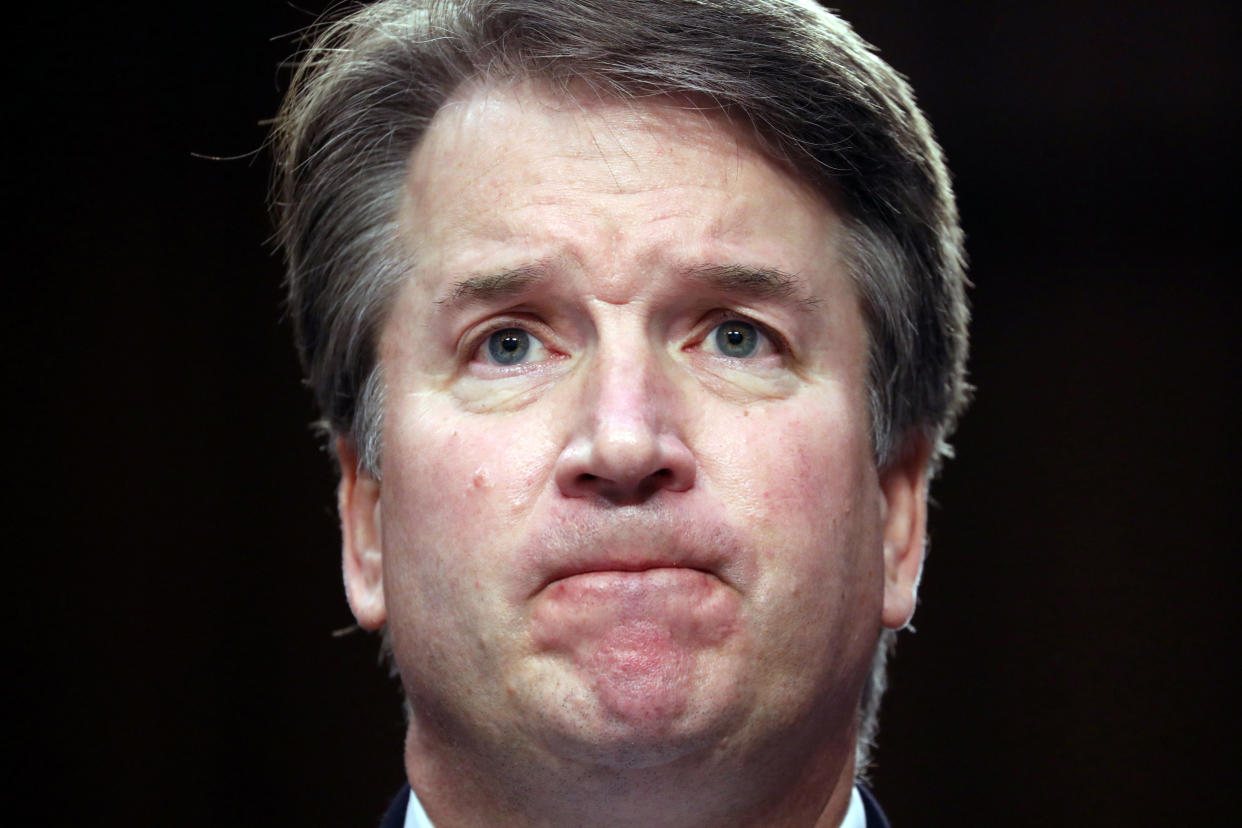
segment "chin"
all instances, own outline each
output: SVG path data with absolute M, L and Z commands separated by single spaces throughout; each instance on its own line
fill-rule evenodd
M 654 726 L 652 722 L 630 725 L 614 722 L 605 722 L 596 729 L 563 729 L 557 734 L 551 734 L 546 744 L 553 753 L 568 761 L 618 770 L 634 770 L 665 766 L 703 754 L 722 741 L 725 729 L 721 727 L 707 728 Z
M 739 698 L 712 696 L 714 682 L 696 681 L 688 671 L 672 681 L 659 673 L 598 674 L 572 682 L 556 681 L 556 687 L 576 686 L 574 690 L 544 704 L 542 723 L 543 741 L 552 752 L 568 760 L 621 769 L 635 769 L 665 765 L 709 750 L 722 743 L 744 717 Z

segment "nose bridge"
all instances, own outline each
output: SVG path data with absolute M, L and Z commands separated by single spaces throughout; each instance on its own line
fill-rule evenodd
M 660 377 L 663 368 L 645 337 L 636 340 L 632 334 L 602 337 L 591 365 L 587 393 L 588 419 L 597 439 L 636 439 L 645 434 L 657 434 L 664 426 L 663 420 L 667 417 L 672 389 L 668 388 L 667 377 Z
M 673 366 L 639 324 L 641 320 L 609 318 L 610 325 L 601 324 L 580 391 L 574 434 L 563 452 L 557 474 L 562 491 L 569 496 L 599 496 L 613 501 L 634 502 L 646 499 L 662 489 L 684 490 L 693 484 L 695 462 L 683 435 L 681 391 L 671 374 Z

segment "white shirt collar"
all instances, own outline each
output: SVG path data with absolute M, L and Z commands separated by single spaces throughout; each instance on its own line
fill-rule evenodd
M 840 828 L 866 828 L 866 816 L 862 799 L 860 792 L 857 786 L 853 786 L 851 793 L 850 802 L 845 816 L 840 825 Z
M 404 824 L 404 828 L 434 828 L 424 809 L 412 788 L 408 802 Z
M 859 790 L 856 786 L 852 790 L 848 810 L 839 828 L 866 828 L 866 818 L 864 808 Z M 434 828 L 418 798 L 411 789 L 411 791 L 404 824 L 405 828 Z

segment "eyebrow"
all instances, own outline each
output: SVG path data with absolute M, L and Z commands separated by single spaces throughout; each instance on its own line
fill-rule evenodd
M 796 294 L 802 280 L 797 276 L 777 269 L 732 264 L 728 265 L 702 265 L 691 268 L 687 273 L 689 279 L 711 290 L 757 300 L 788 299 Z M 438 306 L 447 309 L 457 309 L 473 305 L 490 303 L 521 294 L 544 279 L 548 271 L 547 263 L 541 262 L 498 272 L 474 275 L 453 284 L 445 296 L 434 303 Z M 809 310 L 821 303 L 818 298 L 812 296 L 797 300 L 796 304 L 803 310 Z
M 789 299 L 797 293 L 802 279 L 796 275 L 772 268 L 737 265 L 704 265 L 693 268 L 689 273 L 691 279 L 713 290 L 758 300 Z M 810 310 L 822 301 L 812 295 L 796 302 L 804 310 Z
M 447 295 L 434 303 L 438 306 L 452 309 L 490 302 L 520 294 L 543 279 L 547 271 L 546 264 L 538 263 L 493 273 L 474 275 L 453 284 Z

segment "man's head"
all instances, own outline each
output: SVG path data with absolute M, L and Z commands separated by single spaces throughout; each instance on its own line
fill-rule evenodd
M 434 777 L 430 756 L 502 755 L 515 786 L 523 768 L 566 762 L 616 770 L 724 767 L 723 756 L 774 757 L 792 748 L 813 774 L 839 774 L 857 736 L 866 744 L 882 679 L 883 633 L 909 621 L 922 557 L 927 480 L 963 403 L 966 311 L 957 216 L 940 154 L 904 82 L 841 22 L 808 2 L 512 2 L 378 3 L 329 30 L 305 60 L 278 124 L 279 203 L 295 324 L 308 375 L 341 460 L 347 592 L 363 627 L 387 626 L 413 713 L 407 768 Z

